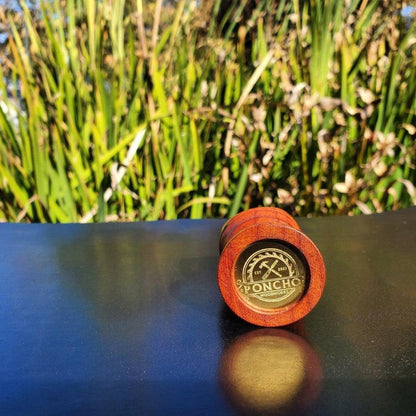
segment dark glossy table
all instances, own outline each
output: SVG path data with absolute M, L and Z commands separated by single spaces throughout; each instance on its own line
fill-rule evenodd
M 247 324 L 234 316 L 224 305 L 217 288 L 216 277 L 218 236 L 223 221 L 213 220 L 120 224 L 64 225 L 0 224 L 0 415 L 227 415 L 250 414 L 365 415 L 416 415 L 416 208 L 402 211 L 368 216 L 298 219 L 302 228 L 320 248 L 327 264 L 327 286 L 319 305 L 298 324 L 282 329 L 262 329 Z

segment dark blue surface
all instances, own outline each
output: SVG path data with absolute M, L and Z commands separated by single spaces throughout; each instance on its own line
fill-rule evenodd
M 204 415 L 255 414 L 254 408 L 242 407 L 219 377 L 219 370 L 230 357 L 233 345 L 250 348 L 241 341 L 249 332 L 255 340 L 258 329 L 239 320 L 224 305 L 217 288 L 216 276 L 218 237 L 223 221 L 211 220 L 194 221 L 184 220 L 172 222 L 86 225 L 40 225 L 0 224 L 0 415 L 60 415 L 64 414 L 141 415 L 189 414 Z M 416 249 L 416 209 L 401 212 L 354 218 L 323 218 L 299 221 L 302 228 L 320 248 L 327 264 L 328 280 L 323 300 L 301 323 L 285 330 L 293 334 L 293 340 L 314 355 L 323 374 L 319 381 L 313 369 L 304 368 L 311 374 L 304 383 L 311 384 L 316 394 L 308 395 L 304 386 L 289 407 L 257 410 L 259 414 L 371 414 L 378 415 L 413 414 L 415 410 L 416 365 L 415 358 L 416 267 L 414 261 Z M 297 406 L 303 396 L 308 398 L 307 406 Z

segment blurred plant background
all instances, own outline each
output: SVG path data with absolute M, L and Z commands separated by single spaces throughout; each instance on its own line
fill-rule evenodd
M 124 221 L 228 216 L 255 205 L 278 206 L 295 215 L 366 214 L 416 205 L 416 29 L 412 4 L 391 0 L 276 0 L 206 1 L 78 0 L 27 2 L 0 1 L 0 221 L 51 222 Z

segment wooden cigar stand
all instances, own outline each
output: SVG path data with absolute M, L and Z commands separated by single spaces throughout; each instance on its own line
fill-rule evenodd
M 228 306 L 240 317 L 246 321 L 259 326 L 272 327 L 288 325 L 302 318 L 310 312 L 318 302 L 324 289 L 326 275 L 324 262 L 321 254 L 315 245 L 300 229 L 294 218 L 281 209 L 260 207 L 242 212 L 231 218 L 223 227 L 220 238 L 220 258 L 218 268 L 218 282 L 221 293 Z

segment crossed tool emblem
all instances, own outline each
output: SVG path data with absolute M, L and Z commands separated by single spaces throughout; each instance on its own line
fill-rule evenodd
M 263 280 L 267 279 L 270 274 L 273 273 L 279 277 L 282 277 L 282 275 L 274 269 L 274 268 L 278 262 L 278 260 L 275 260 L 271 266 L 269 266 L 269 262 L 265 260 L 260 264 L 259 269 L 261 269 L 266 268 L 267 270 L 262 277 L 262 281 Z

